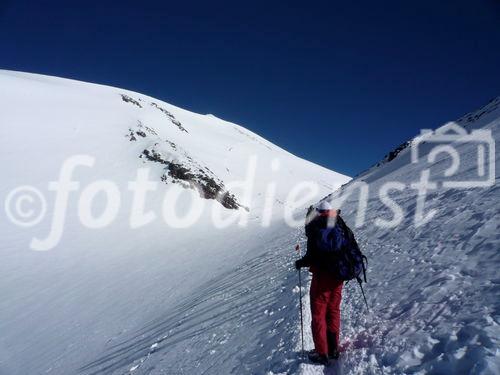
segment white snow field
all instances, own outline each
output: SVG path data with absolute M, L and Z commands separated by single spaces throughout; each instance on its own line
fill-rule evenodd
M 314 202 L 347 182 L 350 178 L 296 157 L 244 128 L 211 115 L 195 114 L 147 96 L 121 89 L 34 74 L 0 71 L 0 154 L 2 162 L 0 192 L 2 207 L 0 219 L 0 375 L 60 374 L 187 373 L 222 373 L 266 370 L 268 366 L 264 355 L 279 342 L 283 329 L 277 325 L 268 334 L 266 325 L 269 309 L 289 293 L 281 270 L 289 270 L 281 255 L 285 240 L 294 230 L 284 224 L 284 213 Z M 129 184 L 146 167 L 149 171 L 149 184 L 157 184 L 156 189 L 147 192 L 143 210 L 134 199 Z M 72 172 L 68 179 L 75 182 L 66 194 L 51 189 L 50 181 L 58 181 L 64 164 Z M 201 208 L 193 226 L 180 220 L 194 208 Z M 33 187 L 46 198 L 46 215 L 35 222 L 44 205 L 33 192 Z M 296 187 L 314 182 L 320 188 L 312 195 Z M 289 326 L 294 325 L 295 310 L 282 310 Z M 220 228 L 220 221 L 231 219 L 236 212 L 242 219 Z M 86 209 L 80 209 L 85 196 L 95 196 Z M 96 188 L 104 183 L 110 196 Z M 113 220 L 99 220 L 107 212 Z
M 124 90 L 37 75 L 0 71 L 0 132 L 2 164 L 1 201 L 19 185 L 32 185 L 46 195 L 48 211 L 44 220 L 32 227 L 18 227 L 2 211 L 0 281 L 0 375 L 53 374 L 478 374 L 500 374 L 499 326 L 500 296 L 498 216 L 500 212 L 498 178 L 489 187 L 443 188 L 444 170 L 450 166 L 449 157 L 440 153 L 432 163 L 426 163 L 432 144 L 424 142 L 419 163 L 411 164 L 409 144 L 339 189 L 349 178 L 301 160 L 245 129 L 209 115 L 198 115 L 146 96 Z M 367 311 L 357 285 L 351 281 L 345 288 L 342 309 L 342 338 L 344 350 L 340 361 L 329 367 L 315 366 L 301 359 L 298 274 L 293 265 L 296 244 L 306 245 L 302 228 L 291 228 L 282 220 L 291 188 L 304 181 L 315 181 L 321 186 L 316 197 L 308 197 L 313 203 L 335 191 L 329 198 L 338 204 L 369 259 L 368 284 L 364 285 L 371 311 Z M 196 225 L 177 229 L 158 220 L 132 230 L 129 223 L 132 201 L 127 185 L 142 167 L 150 167 L 151 180 L 159 181 L 158 190 L 148 193 L 147 208 L 160 215 L 164 194 L 172 191 L 195 192 L 194 201 L 206 205 Z M 81 183 L 78 191 L 70 191 L 64 230 L 57 246 L 47 251 L 33 251 L 33 242 L 42 249 L 52 224 L 55 192 L 47 189 L 49 181 L 57 181 L 62 163 L 76 153 L 95 156 L 95 166 L 77 166 L 71 178 Z M 122 200 L 116 219 L 104 229 L 87 229 L 78 216 L 78 197 L 91 182 L 104 179 L 118 183 Z M 491 130 L 495 141 L 500 138 L 500 98 L 456 122 L 468 130 Z M 408 186 L 418 181 L 423 170 L 430 167 L 431 179 L 439 188 L 427 192 L 424 214 L 435 208 L 437 212 L 429 222 L 417 227 L 413 223 L 418 208 L 416 191 Z M 455 142 L 462 163 L 452 178 L 470 181 L 477 176 L 477 144 Z M 395 214 L 379 199 L 379 190 L 389 182 L 399 182 L 401 190 L 390 190 L 390 197 L 402 208 L 402 222 L 393 228 L 382 228 L 375 218 L 391 220 Z M 246 212 L 248 206 L 248 226 L 231 225 L 224 229 L 214 228 L 210 211 L 219 208 L 223 213 Z M 248 160 L 257 155 L 257 181 L 251 194 L 230 187 L 232 181 L 245 180 Z M 358 188 L 343 203 L 340 198 L 363 181 L 368 184 L 369 191 L 364 222 L 360 223 Z M 306 349 L 312 349 L 306 286 L 304 299 Z M 213 190 L 229 189 L 235 199 L 211 199 Z M 193 189 L 177 187 L 187 185 L 186 170 L 190 178 L 198 182 L 205 200 Z M 266 200 L 275 204 L 269 227 L 260 224 L 267 217 Z M 103 196 L 97 196 L 92 210 L 97 217 L 102 210 Z M 189 210 L 189 200 L 182 194 L 178 209 Z M 295 215 L 303 219 L 306 210 L 298 208 Z M 268 186 L 276 181 L 275 195 Z M 497 177 L 500 162 L 495 153 Z M 304 284 L 310 280 L 302 270 Z

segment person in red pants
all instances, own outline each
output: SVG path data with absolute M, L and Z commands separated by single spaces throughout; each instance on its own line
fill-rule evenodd
M 340 307 L 342 296 L 342 292 L 343 280 L 337 280 L 327 273 L 316 271 L 313 275 L 310 292 L 311 317 L 312 317 L 311 325 L 315 350 L 312 354 L 315 358 L 316 355 L 335 359 L 339 358 L 338 347 L 340 340 Z
M 321 241 L 326 240 L 322 237 L 328 236 L 330 247 L 333 247 L 332 253 L 342 246 L 342 241 L 345 236 L 340 225 L 336 225 L 338 211 L 333 209 L 328 202 L 322 201 L 316 210 L 310 209 L 307 216 L 306 223 L 307 251 L 304 257 L 296 261 L 295 268 L 309 267 L 312 274 L 312 279 L 310 291 L 310 301 L 312 321 L 311 326 L 315 349 L 308 354 L 311 361 L 322 364 L 327 364 L 330 360 L 339 358 L 340 328 L 340 307 L 342 296 L 343 281 L 336 278 L 335 273 L 331 271 L 331 267 L 328 263 L 332 256 L 323 251 Z

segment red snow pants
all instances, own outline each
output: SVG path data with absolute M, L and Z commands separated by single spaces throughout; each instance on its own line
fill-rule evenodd
M 341 302 L 343 281 L 332 278 L 330 274 L 316 270 L 313 274 L 310 291 L 311 321 L 313 339 L 316 352 L 320 354 L 328 354 L 328 332 L 332 335 L 336 336 L 336 342 L 338 347 L 340 344 L 340 306 Z

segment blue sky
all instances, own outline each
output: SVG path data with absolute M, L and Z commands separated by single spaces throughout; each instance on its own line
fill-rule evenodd
M 0 68 L 60 76 L 122 87 L 144 93 L 199 113 L 210 113 L 245 126 L 295 154 L 340 172 L 353 175 L 375 163 L 394 147 L 419 132 L 420 128 L 436 127 L 482 105 L 500 93 L 500 0 L 402 1 L 302 1 L 298 2 L 140 1 L 46 1 L 0 0 Z

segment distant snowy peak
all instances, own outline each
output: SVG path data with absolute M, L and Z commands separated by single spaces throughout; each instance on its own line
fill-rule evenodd
M 319 188 L 318 194 L 326 194 L 336 189 L 351 178 L 297 157 L 241 126 L 221 119 L 213 115 L 204 115 L 191 112 L 146 95 L 118 88 L 41 75 L 0 70 L 0 97 L 5 105 L 2 114 L 6 122 L 17 125 L 9 131 L 9 140 L 19 142 L 25 142 L 27 133 L 33 144 L 29 151 L 37 155 L 42 154 L 44 145 L 36 142 L 37 138 L 44 137 L 50 128 L 51 135 L 50 142 L 60 153 L 52 156 L 53 163 L 61 163 L 73 153 L 89 153 L 98 160 L 111 160 L 114 168 L 103 167 L 100 173 L 124 180 L 130 177 L 131 171 L 146 167 L 150 169 L 152 179 L 168 186 L 179 186 L 197 192 L 200 198 L 219 202 L 225 209 L 243 209 L 258 214 L 253 208 L 265 206 L 271 200 L 283 209 L 286 199 L 293 187 L 305 181 L 316 183 Z M 248 195 L 231 186 L 251 178 L 254 187 Z M 277 184 L 272 200 L 266 190 L 273 183 Z M 41 181 L 47 177 L 45 170 L 37 170 L 32 174 L 38 174 Z M 22 113 L 19 108 L 31 108 L 28 112 Z M 6 154 L 10 154 L 10 145 L 6 145 Z
M 145 163 L 155 164 L 163 168 L 160 179 L 167 184 L 179 184 L 185 188 L 197 190 L 201 198 L 217 200 L 226 209 L 238 209 L 242 208 L 248 211 L 251 208 L 241 203 L 235 193 L 227 189 L 224 180 L 232 181 L 231 170 L 244 170 L 253 157 L 259 157 L 261 162 L 269 162 L 273 159 L 282 160 L 287 164 L 296 158 L 258 136 L 237 125 L 226 122 L 212 115 L 204 115 L 208 120 L 221 125 L 224 129 L 224 135 L 231 138 L 229 143 L 218 144 L 225 140 L 206 134 L 201 140 L 193 128 L 193 124 L 188 125 L 176 118 L 173 112 L 167 109 L 166 105 L 130 94 L 120 93 L 122 101 L 138 111 L 138 118 L 142 118 L 149 115 L 151 111 L 163 114 L 163 122 L 152 122 L 138 119 L 136 124 L 127 128 L 126 136 L 130 142 L 134 142 L 141 146 L 139 156 Z M 212 170 L 211 164 L 204 161 L 203 154 L 194 155 L 190 151 L 190 144 L 204 142 L 208 153 L 212 152 L 211 147 L 220 149 L 218 164 L 223 163 L 224 167 L 222 175 Z M 331 180 L 334 187 L 338 187 L 338 183 L 347 181 L 346 177 L 336 174 Z M 297 169 L 293 167 L 293 172 L 300 176 L 307 167 L 304 165 Z M 325 176 L 318 175 L 317 182 L 324 180 Z M 284 197 L 278 197 L 276 202 L 283 202 Z M 236 164 L 232 158 L 241 159 Z M 188 127 L 192 128 L 194 133 L 189 132 Z M 243 155 L 240 149 L 246 150 Z M 169 127 L 165 128 L 166 123 Z
M 498 97 L 491 99 L 488 103 L 476 110 L 468 113 L 459 118 L 455 123 L 467 129 L 479 127 L 496 118 L 500 117 L 500 95 Z M 377 163 L 372 167 L 356 176 L 357 177 L 364 175 L 374 168 L 377 168 L 392 161 L 397 157 L 411 145 L 419 135 L 399 145 L 384 156 L 382 160 Z M 451 123 L 447 123 L 437 129 L 441 129 L 449 125 Z

